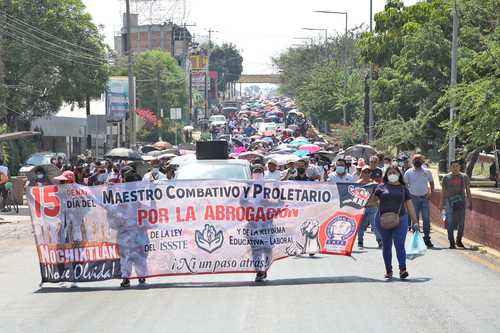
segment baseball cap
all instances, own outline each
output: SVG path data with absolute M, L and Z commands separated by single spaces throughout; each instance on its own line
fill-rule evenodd
M 71 171 L 65 171 L 59 176 L 53 178 L 56 180 L 63 181 L 67 181 L 72 183 L 75 182 L 75 176 L 73 172 Z
M 418 159 L 422 161 L 426 158 L 422 155 L 420 154 L 415 154 L 412 159 L 414 161 Z

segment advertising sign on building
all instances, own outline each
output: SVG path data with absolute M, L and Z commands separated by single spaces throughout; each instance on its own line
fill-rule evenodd
M 110 122 L 118 122 L 125 118 L 128 111 L 129 96 L 128 79 L 127 77 L 110 77 L 107 85 L 106 102 L 106 110 L 107 120 Z
M 205 90 L 205 86 L 206 72 L 197 71 L 193 71 L 192 74 L 191 78 L 192 86 L 193 89 L 202 92 L 203 94 Z M 208 80 L 207 83 L 207 89 L 210 90 L 210 80 Z
M 206 69 L 208 66 L 208 56 L 204 55 L 191 55 L 190 58 L 192 70 L 206 70 Z

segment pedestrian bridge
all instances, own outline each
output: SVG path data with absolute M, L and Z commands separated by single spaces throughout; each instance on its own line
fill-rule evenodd
M 240 79 L 239 78 L 238 83 L 245 84 L 257 84 L 262 83 L 275 84 L 279 84 L 281 83 L 281 79 L 279 74 L 241 74 Z

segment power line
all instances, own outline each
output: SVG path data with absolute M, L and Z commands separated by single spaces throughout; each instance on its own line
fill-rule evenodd
M 7 30 L 3 29 L 0 28 L 0 31 L 13 38 L 17 39 L 22 43 L 28 46 L 43 52 L 54 57 L 67 61 L 74 63 L 90 66 L 96 67 L 100 67 L 104 64 L 100 65 L 99 65 L 95 63 L 90 63 L 76 60 L 68 57 L 59 53 L 45 49 L 43 47 L 32 44 L 31 44 L 22 37 L 20 39 L 19 36 L 12 33 Z
M 80 45 L 69 42 L 61 38 L 51 34 L 45 31 L 35 27 L 32 25 L 18 18 L 12 16 L 8 14 L 5 14 L 6 17 L 14 21 L 16 21 L 20 24 L 31 30 L 55 39 L 60 41 L 61 42 L 81 49 L 92 55 L 97 55 L 94 50 L 84 47 Z
M 54 51 L 62 52 L 66 52 L 76 58 L 80 58 L 84 60 L 89 60 L 96 63 L 101 63 L 106 61 L 102 58 L 98 58 L 75 53 L 75 51 L 66 48 L 62 46 L 48 41 L 31 33 L 24 31 L 17 27 L 6 22 L 6 27 L 12 29 L 12 33 L 17 34 L 21 37 L 28 38 L 26 39 L 34 38 L 51 47 L 55 48 Z M 30 40 L 33 41 L 33 39 Z

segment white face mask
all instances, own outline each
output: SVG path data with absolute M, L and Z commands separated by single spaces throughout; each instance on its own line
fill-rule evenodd
M 394 183 L 395 183 L 399 181 L 399 176 L 395 174 L 391 174 L 387 176 L 389 177 L 388 178 L 389 182 Z
M 263 180 L 264 178 L 264 174 L 260 173 L 254 173 L 252 176 L 253 180 Z
M 345 172 L 345 167 L 343 166 L 337 166 L 336 169 L 336 173 L 339 174 L 344 174 Z

